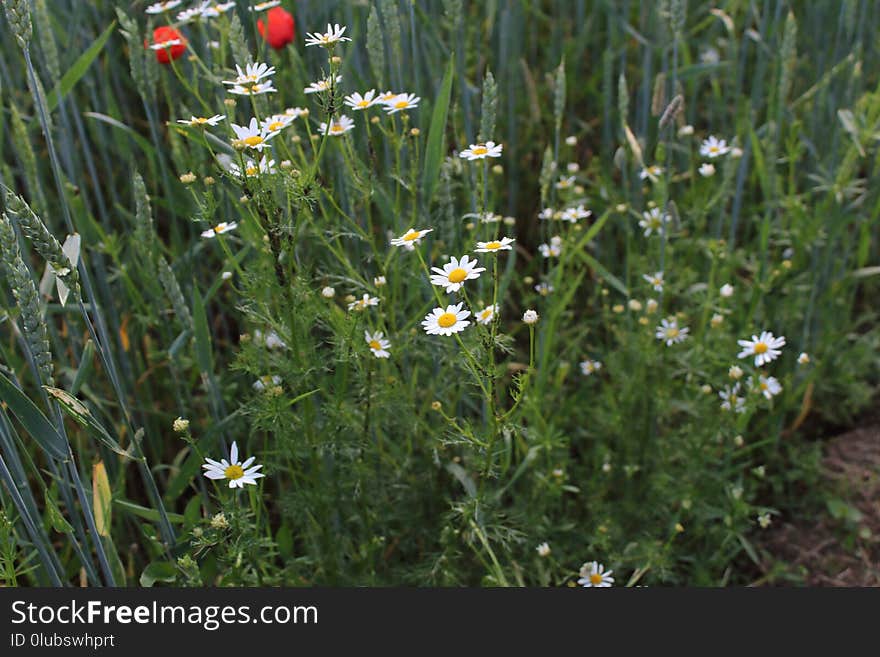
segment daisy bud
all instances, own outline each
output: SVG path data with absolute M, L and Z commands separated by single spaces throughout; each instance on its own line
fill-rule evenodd
M 543 542 L 536 547 L 536 551 L 540 557 L 545 558 L 549 556 L 551 552 L 550 546 L 547 542 Z
M 765 476 L 766 472 L 765 466 L 761 465 L 753 469 L 753 473 L 758 477 L 762 478 Z
M 214 529 L 226 529 L 229 525 L 224 513 L 221 512 L 213 516 L 210 521 L 210 526 Z
M 808 354 L 806 352 L 802 352 L 798 357 L 797 362 L 800 364 L 807 364 L 810 362 L 810 358 Z
M 531 325 L 536 324 L 539 319 L 539 316 L 537 312 L 531 309 L 525 311 L 522 319 L 526 324 Z
M 659 305 L 657 301 L 653 299 L 648 299 L 646 303 L 646 312 L 651 315 L 657 311 Z
M 578 163 L 576 162 L 572 162 L 567 164 L 567 171 L 570 173 L 575 173 L 579 171 L 580 167 Z
M 625 213 L 627 210 L 627 205 L 622 203 L 621 204 L 617 204 L 615 207 L 615 211 L 619 213 Z
M 691 125 L 685 125 L 678 129 L 677 133 L 679 137 L 689 136 L 694 133 L 694 127 Z
M 502 175 L 504 170 L 502 165 L 498 164 L 497 164 L 492 167 L 492 173 L 496 175 Z
M 226 98 L 223 102 L 226 107 L 231 109 L 235 108 L 235 107 L 237 103 L 235 99 L 233 98 Z
M 577 137 L 573 135 L 566 137 L 565 142 L 568 146 L 575 146 L 577 143 Z
M 513 226 L 516 224 L 516 220 L 514 217 L 510 216 L 505 216 L 503 219 L 503 223 L 508 226 Z
M 181 183 L 186 184 L 191 184 L 195 182 L 196 178 L 195 173 L 190 172 L 180 175 L 179 179 Z
M 465 226 L 466 230 L 472 231 L 473 230 L 474 230 L 476 226 L 475 225 L 473 222 L 468 222 Z
M 374 277 L 373 282 L 376 287 L 380 287 L 386 285 L 387 281 L 385 276 L 379 275 L 381 276 Z
M 174 420 L 173 425 L 173 431 L 177 433 L 183 433 L 188 431 L 190 422 L 186 419 L 179 417 Z
M 680 523 L 676 523 L 675 528 L 676 533 L 683 533 L 685 530 L 684 526 Z
M 560 478 L 564 477 L 564 470 L 560 468 L 557 468 L 553 470 L 551 474 L 556 478 Z
M 684 510 L 688 510 L 690 509 L 692 505 L 692 501 L 689 499 L 686 499 L 682 500 L 681 505 Z
M 377 124 L 381 121 L 380 120 L 379 116 L 373 116 L 372 118 L 371 116 L 370 122 L 373 124 Z
M 534 278 L 531 276 L 527 276 L 523 278 L 523 283 L 526 285 L 532 285 L 534 282 Z
M 733 148 L 732 148 L 729 154 L 731 158 L 741 158 L 743 154 L 743 152 L 741 148 L 735 147 Z
M 742 369 L 738 365 L 734 365 L 729 368 L 728 375 L 731 379 L 737 380 L 741 378 L 744 373 Z
M 704 177 L 710 177 L 714 175 L 716 170 L 713 164 L 709 163 L 703 163 L 698 169 L 699 174 Z
M 711 385 L 707 384 L 703 384 L 705 385 L 701 386 L 701 391 L 703 394 L 707 394 L 707 395 L 712 393 L 712 389 Z
M 759 524 L 762 529 L 766 529 L 771 523 L 771 519 L 769 514 L 765 513 L 758 516 L 757 520 Z
M 442 403 L 436 400 L 431 403 L 431 406 L 432 410 L 436 411 L 440 411 L 442 407 Z
M 245 334 L 240 334 L 239 341 L 241 344 L 245 344 L 251 341 L 251 335 L 247 333 L 243 333 Z
M 634 299 L 630 299 L 628 302 L 628 306 L 632 311 L 637 312 L 641 311 L 643 307 L 641 301 Z
M 581 185 L 576 185 L 574 188 L 574 192 L 579 195 L 581 195 L 585 193 L 585 188 Z
M 204 535 L 204 530 L 200 527 L 195 527 L 192 529 L 192 533 L 195 538 L 200 538 Z
M 724 317 L 716 312 L 710 319 L 710 324 L 712 328 L 717 328 L 723 323 Z
M 231 271 L 223 271 L 221 275 L 221 279 L 225 281 L 225 280 L 229 280 L 231 279 L 233 275 Z
M 619 314 L 623 312 L 625 307 L 621 304 L 616 304 L 612 307 L 612 311 L 617 314 Z
M 602 472 L 607 473 L 611 472 L 612 468 L 612 464 L 610 462 L 606 461 L 605 461 L 602 466 Z
M 420 134 L 420 129 L 415 127 L 410 130 L 410 135 L 413 137 L 418 137 Z
M 313 142 L 317 142 L 319 139 L 320 138 L 318 134 L 313 134 L 311 135 L 311 139 Z
M 348 294 L 343 300 L 347 303 L 351 303 L 355 301 L 356 297 L 354 295 Z
M 301 143 L 302 139 L 300 135 L 295 134 L 291 136 L 291 142 L 295 144 L 297 144 Z
M 791 269 L 792 265 L 792 261 L 790 260 L 784 260 L 782 263 L 782 267 L 786 269 Z
M 744 444 L 744 439 L 742 435 L 736 435 L 734 439 L 734 443 L 736 447 L 742 447 Z
M 245 204 L 249 203 L 250 198 L 246 195 L 242 195 L 239 200 L 242 204 Z
M 729 284 L 724 284 L 720 289 L 720 295 L 725 298 L 728 298 L 732 296 L 734 292 L 733 286 Z
M 211 176 L 206 176 L 203 180 L 203 182 L 206 186 L 210 186 L 216 183 L 215 179 Z
M 649 321 L 647 317 L 640 317 L 638 321 L 640 325 L 645 326 L 649 324 Z
M 339 64 L 342 62 L 342 58 L 340 56 L 336 55 L 332 57 L 331 58 L 331 63 L 335 64 Z
M 335 297 L 335 288 L 328 286 L 326 286 L 322 289 L 321 294 L 322 296 L 329 299 Z

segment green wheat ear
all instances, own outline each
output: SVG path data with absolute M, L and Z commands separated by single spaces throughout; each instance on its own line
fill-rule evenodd
M 56 238 L 52 235 L 42 221 L 22 198 L 14 193 L 8 188 L 4 187 L 6 208 L 8 212 L 17 218 L 21 231 L 31 242 L 36 250 L 52 268 L 55 274 L 70 290 L 76 300 L 80 298 L 78 273 Z
M 27 0 L 4 0 L 3 4 L 6 16 L 15 37 L 20 47 L 23 49 L 27 48 L 32 31 L 32 27 L 29 6 Z
M 0 258 L 7 272 L 8 280 L 20 312 L 22 331 L 42 377 L 45 382 L 51 385 L 53 381 L 53 363 L 48 338 L 48 331 L 41 311 L 37 289 L 28 269 L 21 257 L 15 232 L 7 214 L 3 213 L 0 217 Z

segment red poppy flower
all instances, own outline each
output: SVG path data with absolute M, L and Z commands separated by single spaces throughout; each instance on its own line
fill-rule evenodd
M 163 44 L 169 41 L 179 40 L 181 42 L 170 46 L 154 49 L 158 63 L 169 64 L 171 60 L 175 60 L 182 56 L 186 48 L 186 40 L 180 32 L 173 28 L 168 26 L 161 26 L 154 29 L 153 36 L 153 45 Z
M 294 18 L 291 14 L 281 7 L 274 7 L 267 12 L 266 17 L 266 22 L 264 23 L 263 19 L 258 19 L 257 23 L 258 31 L 272 48 L 276 49 L 280 49 L 293 41 L 295 36 L 295 23 Z

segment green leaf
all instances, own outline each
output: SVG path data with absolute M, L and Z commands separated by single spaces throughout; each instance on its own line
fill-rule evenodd
M 97 439 L 114 452 L 126 458 L 133 458 L 129 452 L 123 449 L 91 412 L 82 402 L 72 395 L 61 389 L 49 386 L 43 386 L 47 393 L 52 396 L 67 413 L 80 425 L 91 430 Z
M 204 375 L 208 375 L 213 372 L 211 341 L 204 302 L 198 288 L 194 286 L 193 314 L 195 338 L 196 355 L 196 359 L 200 369 Z
M 65 73 L 57 85 L 49 94 L 47 100 L 47 105 L 50 112 L 56 108 L 60 101 L 84 75 L 94 60 L 104 47 L 116 25 L 115 19 L 104 31 L 74 63 Z
M 69 452 L 69 445 L 67 440 L 46 417 L 32 401 L 7 378 L 0 373 L 0 397 L 28 432 L 37 442 L 44 451 L 51 456 L 62 461 L 67 461 Z
M 126 132 L 141 148 L 145 154 L 152 157 L 155 156 L 155 149 L 152 144 L 148 140 L 128 126 L 115 118 L 96 112 L 84 112 L 83 116 L 101 121 Z
M 140 578 L 140 584 L 144 587 L 151 587 L 157 582 L 174 582 L 176 578 L 177 572 L 175 565 L 170 562 L 163 561 L 159 562 L 153 562 L 148 565 L 143 572 Z
M 442 81 L 440 92 L 437 98 L 432 114 L 426 150 L 423 180 L 423 198 L 426 205 L 430 204 L 439 176 L 440 163 L 443 157 L 443 147 L 448 111 L 450 103 L 455 57 L 452 52 Z
M 103 461 L 99 461 L 93 465 L 93 474 L 92 478 L 93 490 L 93 508 L 95 520 L 95 524 L 99 535 L 105 537 L 109 537 L 110 533 L 112 513 L 112 492 L 106 470 Z
M 123 499 L 114 499 L 113 504 L 123 510 L 143 519 L 153 522 L 160 522 L 160 515 L 157 510 L 145 507 Z M 167 516 L 170 522 L 178 524 L 184 522 L 184 516 L 176 513 L 168 513 Z

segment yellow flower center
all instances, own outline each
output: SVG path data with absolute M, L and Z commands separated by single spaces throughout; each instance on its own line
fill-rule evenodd
M 456 268 L 449 273 L 447 277 L 450 283 L 460 283 L 466 279 L 467 275 L 467 271 L 461 268 Z
M 249 93 L 253 94 L 260 93 L 261 89 L 261 88 L 260 84 L 256 83 L 254 83 L 247 88 L 249 92 Z
M 407 242 L 413 241 L 419 238 L 421 232 L 413 230 L 407 233 L 402 239 Z
M 224 222 L 219 224 L 213 228 L 214 232 L 218 234 L 224 232 L 228 224 Z
M 253 135 L 242 140 L 246 145 L 250 147 L 254 147 L 260 144 L 265 140 L 259 135 Z
M 672 339 L 678 336 L 680 332 L 678 328 L 672 327 L 666 329 L 666 337 Z
M 395 104 L 395 108 L 399 109 L 403 109 L 408 107 L 410 103 L 406 100 L 400 100 L 402 101 L 397 101 Z
M 592 573 L 589 577 L 590 582 L 595 586 L 601 584 L 603 579 L 601 574 L 597 573 Z
M 251 176 L 253 176 L 257 174 L 258 170 L 259 169 L 255 166 L 250 166 L 245 169 L 246 175 Z
M 335 124 L 331 125 L 330 130 L 332 133 L 336 133 L 343 132 L 344 129 L 342 125 L 338 124 Z
M 491 317 L 493 311 L 490 309 L 484 309 L 480 314 L 481 319 L 487 319 Z
M 485 248 L 491 250 L 496 250 L 502 247 L 502 246 L 501 242 L 496 241 L 492 241 L 485 244 Z
M 763 381 L 762 380 L 759 384 L 760 389 L 765 391 L 769 389 L 769 387 L 767 383 Z
M 379 341 L 375 340 L 371 340 L 368 344 L 369 344 L 370 349 L 375 350 L 377 351 L 382 349 L 382 347 Z
M 370 101 L 365 99 L 360 100 L 356 103 L 358 107 L 362 108 L 366 108 L 370 106 Z
M 448 328 L 454 326 L 458 320 L 456 314 L 447 312 L 445 312 L 439 317 L 437 321 L 439 326 L 443 328 Z
M 768 344 L 761 342 L 757 342 L 754 346 L 753 350 L 755 354 L 765 354 L 768 350 Z
M 208 122 L 208 119 L 203 117 L 199 117 L 195 119 L 194 119 L 193 123 L 198 124 L 204 124 Z
M 488 153 L 488 149 L 484 146 L 480 145 L 472 149 L 472 154 L 477 156 L 482 155 L 484 155 Z
M 282 129 L 284 127 L 284 123 L 280 121 L 275 121 L 271 123 L 270 123 L 268 127 L 270 131 L 274 131 Z
M 236 480 L 241 478 L 244 476 L 244 472 L 241 466 L 233 464 L 228 467 L 224 470 L 224 474 L 227 479 L 232 480 Z

